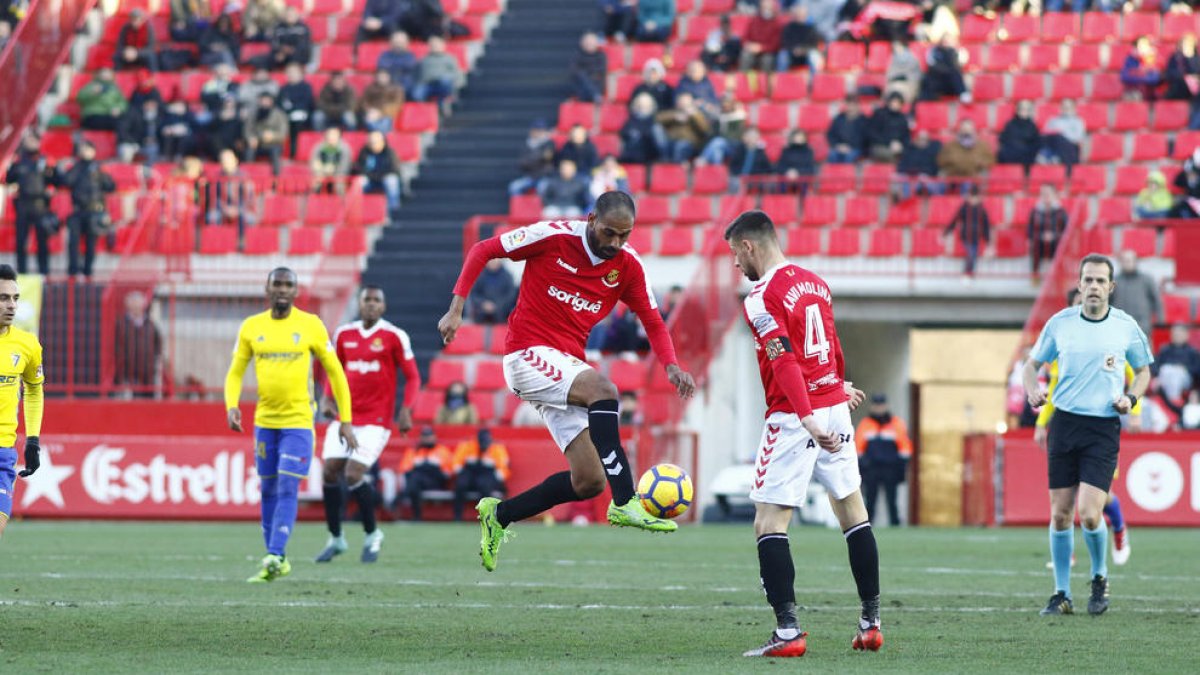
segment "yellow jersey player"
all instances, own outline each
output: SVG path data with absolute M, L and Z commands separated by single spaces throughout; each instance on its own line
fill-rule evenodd
M 250 360 L 254 358 L 258 392 L 255 420 L 256 469 L 260 479 L 262 531 L 267 550 L 260 571 L 247 580 L 254 583 L 267 582 L 289 574 L 291 567 L 285 556 L 286 545 L 296 519 L 299 483 L 308 476 L 313 453 L 315 408 L 311 357 L 315 355 L 325 370 L 338 405 L 341 437 L 350 449 L 358 448 L 351 424 L 351 400 L 347 379 L 332 347 L 326 327 L 317 316 L 297 309 L 293 305 L 298 289 L 297 275 L 290 268 L 273 269 L 268 277 L 266 291 L 271 309 L 247 318 L 240 328 L 225 386 L 225 401 L 229 428 L 242 432 L 242 416 L 238 406 L 244 373 Z
M 43 385 L 42 348 L 36 336 L 13 326 L 19 295 L 16 272 L 10 265 L 0 265 L 0 355 L 0 421 L 0 535 L 2 535 L 12 511 L 15 476 L 27 477 L 39 469 L 39 437 L 43 414 Z M 24 410 L 26 439 L 24 447 L 25 469 L 15 474 L 16 453 L 15 445 L 18 422 L 18 402 L 21 398 L 21 385 L 24 385 Z

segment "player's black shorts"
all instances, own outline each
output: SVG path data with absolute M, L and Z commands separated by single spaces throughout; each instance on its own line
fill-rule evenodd
M 1117 465 L 1119 448 L 1120 421 L 1118 417 L 1098 417 L 1078 415 L 1058 409 L 1050 420 L 1048 432 L 1048 455 L 1049 485 L 1050 489 L 1073 487 L 1081 483 L 1086 483 L 1105 491 L 1109 491 Z

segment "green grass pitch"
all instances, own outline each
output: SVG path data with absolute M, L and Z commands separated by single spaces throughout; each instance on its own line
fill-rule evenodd
M 809 653 L 800 660 L 749 660 L 739 654 L 765 640 L 774 622 L 758 584 L 751 526 L 688 526 L 669 536 L 600 527 L 517 525 L 518 537 L 502 547 L 498 571 L 485 574 L 477 559 L 479 531 L 473 524 L 388 525 L 381 561 L 371 567 L 356 560 L 362 531 L 348 525 L 352 550 L 328 566 L 310 562 L 325 540 L 319 524 L 302 524 L 291 544 L 292 576 L 265 586 L 245 583 L 263 552 L 255 524 L 13 522 L 0 545 L 0 672 L 104 673 L 108 672 L 437 673 L 502 672 L 639 673 L 827 672 L 1200 673 L 1195 641 L 1200 629 L 1200 540 L 1195 531 L 1132 529 L 1133 556 L 1128 566 L 1110 569 L 1113 607 L 1104 617 L 1075 616 L 1047 619 L 1036 614 L 1052 592 L 1045 529 L 878 531 L 881 555 L 885 644 L 881 653 L 854 653 L 849 649 L 858 605 L 842 539 L 836 531 L 794 527 L 792 538 L 802 625 L 809 633 Z M 1079 535 L 1073 588 L 1081 613 L 1086 600 L 1087 557 Z

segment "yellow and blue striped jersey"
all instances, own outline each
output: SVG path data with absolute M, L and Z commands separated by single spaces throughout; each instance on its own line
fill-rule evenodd
M 11 326 L 0 335 L 0 447 L 14 447 L 18 422 L 18 403 L 21 399 L 21 389 L 24 384 L 25 431 L 27 436 L 40 436 L 43 413 L 43 396 L 42 387 L 44 380 L 42 356 L 42 348 L 36 336 L 23 330 Z
M 277 320 L 267 311 L 251 316 L 244 321 L 239 331 L 231 365 L 225 383 L 225 401 L 227 409 L 237 408 L 244 372 L 250 360 L 254 359 L 258 390 L 255 423 L 258 427 L 275 429 L 298 428 L 313 428 L 315 408 L 312 374 L 312 356 L 316 356 L 327 373 L 338 406 L 340 421 L 351 422 L 351 405 L 349 389 L 343 369 L 330 342 L 328 331 L 318 316 L 293 308 L 287 317 Z

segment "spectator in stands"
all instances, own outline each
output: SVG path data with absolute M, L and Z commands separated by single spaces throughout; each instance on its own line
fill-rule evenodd
M 1041 146 L 1041 136 L 1034 118 L 1034 107 L 1031 101 L 1023 100 L 1018 102 L 1013 116 L 1005 125 L 998 138 L 998 162 L 1005 164 L 1021 164 L 1027 171 L 1034 162 Z
M 465 78 L 456 58 L 446 51 L 446 43 L 441 37 L 433 36 L 428 41 L 429 53 L 421 60 L 412 94 L 413 100 L 422 101 L 435 100 L 444 108 L 446 103 L 453 97 L 456 90 L 464 84 Z
M 1190 333 L 1187 324 L 1177 324 L 1171 327 L 1169 342 L 1161 347 L 1151 366 L 1156 391 L 1161 394 L 1165 404 L 1177 414 L 1181 412 L 1186 400 L 1200 381 L 1200 351 L 1190 344 Z
M 389 213 L 393 217 L 400 206 L 401 196 L 400 163 L 394 151 L 388 144 L 384 133 L 373 131 L 368 134 L 367 143 L 360 151 L 352 171 L 352 175 L 361 176 L 364 180 L 364 192 L 372 194 L 384 193 L 387 198 Z
M 791 18 L 783 27 L 780 38 L 780 48 L 775 66 L 777 71 L 785 72 L 793 68 L 803 66 L 814 72 L 821 67 L 820 45 L 822 41 L 821 35 L 808 19 L 808 6 L 803 2 L 795 2 L 790 9 Z
M 1119 255 L 1119 270 L 1114 280 L 1117 285 L 1111 297 L 1111 304 L 1129 314 L 1138 324 L 1145 336 L 1151 336 L 1154 323 L 1162 315 L 1162 303 L 1156 279 L 1138 270 L 1138 256 L 1133 250 L 1122 250 Z
M 257 106 L 263 94 L 268 94 L 277 99 L 280 87 L 272 78 L 268 69 L 260 67 L 255 69 L 250 79 L 240 85 L 238 96 L 238 101 L 241 109 L 248 112 Z
M 731 148 L 740 141 L 745 127 L 747 116 L 746 108 L 736 97 L 732 92 L 727 92 L 721 99 L 720 109 L 716 118 L 717 126 L 717 134 L 706 145 L 698 161 L 703 164 L 724 164 Z
M 278 104 L 288 118 L 289 126 L 290 155 L 294 160 L 298 147 L 298 135 L 303 131 L 312 130 L 316 108 L 316 97 L 312 87 L 304 78 L 304 71 L 299 64 L 289 64 L 285 69 L 286 83 L 279 89 Z
M 776 66 L 780 49 L 784 23 L 778 12 L 777 0 L 759 0 L 758 10 L 748 23 L 744 35 L 740 66 L 742 70 L 760 70 L 769 72 Z
M 117 319 L 114 330 L 114 385 L 118 388 L 117 395 L 122 398 L 152 398 L 155 394 L 162 351 L 162 335 L 148 313 L 148 299 L 142 291 L 131 291 L 124 296 L 125 313 Z
M 392 120 L 399 114 L 405 99 L 405 91 L 393 82 L 388 71 L 384 70 L 376 72 L 371 83 L 364 88 L 360 103 L 360 117 L 366 120 L 368 111 L 373 109 L 378 111 L 386 120 Z
M 442 425 L 474 425 L 479 423 L 479 416 L 475 406 L 469 402 L 467 387 L 462 381 L 451 383 L 445 393 L 444 402 L 435 415 L 435 424 Z
M 1139 219 L 1152 220 L 1166 218 L 1174 202 L 1174 198 L 1167 186 L 1165 174 L 1158 169 L 1148 172 L 1146 187 L 1142 189 L 1134 199 L 1133 208 L 1133 215 Z
M 20 149 L 15 160 L 8 169 L 5 178 L 4 184 L 15 187 L 16 193 L 13 199 L 15 218 L 15 254 L 18 274 L 27 273 L 27 248 L 29 233 L 33 233 L 36 237 L 38 273 L 44 275 L 50 274 L 49 255 L 49 241 L 51 236 L 57 232 L 61 224 L 56 216 L 50 209 L 50 189 L 58 179 L 54 166 L 41 154 L 39 137 L 32 133 L 23 137 Z
M 676 8 L 675 0 L 639 0 L 637 8 L 637 40 L 643 42 L 666 42 L 671 34 L 675 20 Z
M 421 428 L 417 446 L 406 450 L 399 466 L 399 473 L 404 476 L 404 489 L 397 501 L 407 500 L 411 507 L 412 521 L 420 521 L 422 517 L 422 503 L 426 492 L 446 489 L 453 469 L 453 460 L 449 448 L 438 442 L 434 428 L 427 425 Z
M 684 288 L 679 285 L 672 285 L 669 289 L 667 295 L 660 303 L 660 313 L 665 321 L 668 321 L 675 312 L 677 312 L 682 305 L 684 300 Z
M 211 4 L 208 0 L 170 0 L 169 7 L 170 26 L 169 31 L 171 39 L 177 42 L 196 42 L 201 34 L 212 21 Z
M 611 191 L 619 191 L 631 193 L 627 173 L 614 156 L 610 154 L 605 156 L 601 163 L 591 171 L 590 202 L 588 212 L 592 210 L 595 202 L 603 193 Z
M 904 102 L 903 97 L 896 92 L 887 97 L 884 105 L 877 108 L 867 124 L 867 147 L 871 159 L 879 162 L 894 163 L 898 160 L 901 153 L 910 140 L 909 117 L 903 112 Z
M 511 196 L 517 196 L 535 190 L 542 181 L 553 173 L 555 166 L 555 148 L 552 132 L 547 122 L 543 119 L 536 119 L 532 125 L 527 136 L 526 143 L 518 162 L 522 175 L 509 183 L 508 191 Z
M 1192 100 L 1200 91 L 1200 57 L 1197 53 L 1197 40 L 1195 35 L 1189 33 L 1182 37 L 1175 52 L 1169 57 L 1165 72 L 1166 88 L 1164 98 L 1172 100 Z
M 163 140 L 164 118 L 160 112 L 158 103 L 153 97 L 144 101 L 140 107 L 130 107 L 122 117 L 119 123 L 117 133 L 117 144 L 118 158 L 125 163 L 132 163 L 135 157 L 140 155 L 146 164 L 153 164 L 158 161 Z
M 861 157 L 867 141 L 867 119 L 862 116 L 857 96 L 852 94 L 847 96 L 839 113 L 834 117 L 826 134 L 829 147 L 827 162 L 832 164 L 845 163 L 854 163 Z
M 317 98 L 317 110 L 314 114 L 314 125 L 319 131 L 328 126 L 337 126 L 345 130 L 354 130 L 358 125 L 358 121 L 355 111 L 357 107 L 357 94 L 351 86 L 345 72 L 339 71 L 333 73 L 331 77 L 322 88 Z
M 579 173 L 585 177 L 590 175 L 599 162 L 599 155 L 594 143 L 590 140 L 587 128 L 577 124 L 571 128 L 566 141 L 556 154 L 555 159 L 556 164 L 564 160 L 570 160 L 574 162 Z
M 860 473 L 862 477 L 864 498 L 870 520 L 875 522 L 876 505 L 879 489 L 883 489 L 889 512 L 889 525 L 897 528 L 901 523 L 897 497 L 899 485 L 905 481 L 907 465 L 912 455 L 912 445 L 905 422 L 891 413 L 885 394 L 877 393 L 872 395 L 868 415 L 861 420 L 855 432 Z
M 901 94 L 906 104 L 911 104 L 916 101 L 920 90 L 923 73 L 920 61 L 911 50 L 907 40 L 897 40 L 892 43 L 892 49 L 891 58 L 885 76 L 884 97 L 895 93 Z
M 281 23 L 286 12 L 286 6 L 284 0 L 248 0 L 242 15 L 242 24 L 245 38 L 250 41 L 263 42 L 269 41 L 273 30 Z
M 1027 225 L 1027 235 L 1030 247 L 1031 261 L 1031 270 L 1034 277 L 1039 277 L 1042 262 L 1053 260 L 1058 245 L 1067 227 L 1067 214 L 1061 203 L 1056 188 L 1049 184 L 1043 184 L 1040 189 L 1039 198 L 1029 213 Z
M 730 17 L 724 14 L 720 20 L 719 27 L 711 32 L 706 37 L 701 55 L 701 60 L 710 70 L 718 72 L 728 72 L 735 71 L 739 66 L 743 47 L 741 39 L 732 29 Z
M 676 94 L 676 108 L 659 112 L 655 118 L 665 133 L 667 140 L 665 151 L 667 161 L 681 163 L 690 161 L 713 134 L 709 117 L 696 104 L 695 100 L 689 93 Z
M 253 183 L 245 177 L 240 168 L 237 156 L 232 149 L 223 149 L 219 155 L 220 170 L 216 178 L 209 183 L 206 222 L 211 225 L 236 223 L 240 233 L 248 225 L 254 224 L 258 219 L 252 209 L 256 200 Z
M 1190 157 L 1184 161 L 1182 169 L 1176 176 L 1173 182 L 1174 187 L 1182 193 L 1179 199 L 1168 213 L 1168 218 L 1195 218 L 1200 217 L 1200 148 L 1196 148 Z
M 236 72 L 235 68 L 230 64 L 221 63 L 213 67 L 213 77 L 202 85 L 200 98 L 209 116 L 216 115 L 223 107 L 227 99 L 233 100 L 236 107 L 236 100 L 240 85 L 232 80 Z
M 935 101 L 945 97 L 957 97 L 965 103 L 970 102 L 970 96 L 967 91 L 962 71 L 963 65 L 959 52 L 956 38 L 952 35 L 946 35 L 940 42 L 929 50 L 926 59 L 926 72 L 922 78 L 920 86 L 921 91 L 920 100 Z
M 192 152 L 195 147 L 195 138 L 197 127 L 195 120 L 189 109 L 187 102 L 176 98 L 166 105 L 162 121 L 161 140 L 161 157 L 176 163 L 181 157 Z
M 460 31 L 456 32 L 455 23 L 446 14 L 442 6 L 441 0 L 414 0 L 407 4 L 400 18 L 400 28 L 410 35 L 415 39 L 427 42 L 433 37 L 443 37 L 468 34 Z M 461 28 L 461 24 L 456 24 Z
M 695 102 L 705 114 L 714 118 L 719 114 L 720 104 L 715 88 L 709 78 L 707 69 L 701 61 L 695 60 L 688 63 L 684 74 L 676 85 L 675 96 L 686 93 L 692 96 Z
M 743 133 L 742 141 L 732 147 L 728 159 L 728 165 L 731 183 L 731 192 L 736 192 L 736 187 L 739 183 L 744 184 L 748 177 L 768 175 L 772 173 L 772 166 L 765 150 L 765 144 L 762 140 L 759 131 L 753 127 L 747 127 Z M 746 188 L 752 191 L 762 191 L 763 185 L 751 185 Z
M 275 26 L 271 31 L 270 36 L 271 44 L 269 58 L 270 65 L 275 69 L 281 69 L 290 64 L 295 63 L 306 67 L 312 59 L 312 37 L 310 28 L 302 21 L 298 10 L 294 7 L 289 6 L 285 12 L 283 21 Z
M 1120 78 L 1127 94 L 1140 97 L 1145 100 L 1152 101 L 1157 98 L 1158 91 L 1163 82 L 1163 74 L 1158 64 L 1157 52 L 1152 42 L 1148 36 L 1141 36 L 1135 40 L 1133 48 L 1125 59 L 1120 72 Z
M 1060 112 L 1048 120 L 1042 140 L 1042 147 L 1039 153 L 1040 160 L 1064 164 L 1068 170 L 1079 162 L 1081 145 L 1086 136 L 1086 124 L 1076 111 L 1076 103 L 1068 98 L 1062 102 Z
M 282 166 L 283 145 L 288 137 L 288 118 L 281 109 L 276 106 L 274 96 L 268 92 L 263 92 L 258 99 L 258 105 L 249 114 L 244 124 L 244 133 L 246 145 L 245 161 L 252 161 L 266 155 L 272 166 L 273 175 L 279 176 Z
M 134 108 L 140 108 L 143 102 L 147 100 L 153 100 L 162 108 L 164 104 L 164 100 L 161 93 L 157 87 L 154 73 L 147 71 L 139 72 L 135 86 L 128 99 L 129 107 Z
M 80 108 L 80 125 L 83 129 L 90 130 L 115 131 L 119 121 L 128 106 L 126 98 L 115 82 L 113 69 L 109 68 L 100 68 L 94 78 L 78 91 L 76 100 Z
M 310 167 L 314 180 L 313 191 L 322 191 L 332 187 L 337 194 L 343 194 L 345 189 L 345 179 L 349 176 L 353 160 L 353 151 L 342 137 L 342 131 L 336 127 L 330 127 L 324 131 L 322 142 L 313 149 L 310 161 Z
M 619 303 L 607 318 L 602 341 L 602 351 L 609 353 L 643 352 L 649 349 L 649 342 L 641 326 L 633 312 L 624 303 Z
M 391 81 L 404 88 L 406 94 L 410 94 L 416 81 L 416 77 L 419 67 L 419 61 L 410 49 L 408 35 L 400 30 L 392 34 L 389 49 L 381 53 L 376 64 L 377 70 L 389 72 Z
M 637 0 L 598 0 L 599 7 L 604 17 L 603 33 L 606 38 L 613 38 L 620 42 L 624 42 L 628 36 L 633 35 L 636 27 L 637 13 Z
M 101 237 L 110 238 L 114 232 L 112 220 L 107 208 L 106 197 L 116 190 L 115 182 L 102 168 L 96 157 L 96 149 L 92 143 L 85 140 L 78 144 L 74 164 L 60 176 L 56 184 L 69 190 L 71 195 L 72 211 L 67 220 L 68 236 L 68 275 L 82 275 L 87 281 L 91 279 L 96 253 L 97 238 Z M 83 247 L 82 262 L 80 256 L 81 243 Z
M 626 390 L 619 393 L 619 403 L 620 417 L 619 422 L 622 427 L 637 426 L 643 423 L 643 416 L 640 410 L 638 393 L 636 391 Z
M 911 197 L 914 193 L 922 196 L 939 195 L 945 192 L 945 186 L 938 178 L 938 156 L 942 146 L 941 141 L 931 139 L 928 131 L 922 128 L 916 134 L 911 143 L 907 144 L 901 153 L 896 166 L 896 175 L 892 188 L 892 198 L 894 202 L 902 201 Z
M 973 121 L 965 118 L 959 125 L 958 131 L 953 139 L 943 145 L 938 153 L 937 162 L 943 177 L 956 188 L 964 188 L 970 185 L 993 166 L 995 156 L 991 148 L 978 137 Z
M 585 178 L 579 175 L 575 162 L 565 159 L 559 162 L 557 174 L 550 177 L 539 186 L 539 192 L 543 203 L 542 216 L 547 219 L 579 219 L 590 200 L 589 183 Z
M 513 308 L 517 294 L 517 285 L 512 275 L 504 265 L 501 258 L 490 259 L 468 296 L 468 314 L 473 322 L 483 324 L 504 324 Z
M 399 29 L 401 16 L 407 3 L 390 0 L 367 0 L 362 13 L 362 20 L 356 34 L 354 42 L 354 54 L 358 53 L 359 45 L 365 41 L 382 40 L 391 36 Z
M 235 98 L 229 97 L 223 100 L 216 117 L 211 121 L 206 135 L 209 143 L 211 156 L 218 159 L 224 150 L 231 150 L 240 155 L 244 153 L 245 148 L 243 119 L 239 112 Z
M 942 235 L 947 238 L 956 231 L 965 251 L 964 275 L 968 277 L 974 276 L 977 260 L 982 250 L 990 243 L 990 218 L 982 203 L 981 192 L 978 185 L 972 184 L 967 192 L 967 196 Z
M 656 120 L 657 106 L 651 93 L 643 92 L 633 98 L 630 113 L 619 134 L 622 144 L 621 162 L 626 163 L 648 164 L 656 161 L 665 154 L 667 141 L 663 128 Z
M 631 91 L 630 104 L 632 110 L 633 103 L 641 93 L 648 93 L 653 99 L 657 110 L 668 110 L 674 107 L 675 90 L 665 80 L 666 70 L 661 61 L 657 59 L 649 59 L 643 67 L 643 80 Z
M 581 37 L 579 50 L 573 58 L 570 67 L 573 94 L 577 100 L 584 102 L 601 102 L 606 88 L 607 68 L 607 55 L 600 47 L 598 38 L 595 33 L 588 31 Z
M 779 159 L 775 166 L 775 172 L 785 178 L 783 186 L 786 191 L 807 194 L 809 186 L 817 173 L 818 167 L 813 150 L 807 140 L 807 133 L 802 130 L 794 130 L 790 135 L 788 144 L 783 148 Z
M 114 67 L 120 70 L 144 68 L 157 71 L 157 45 L 155 32 L 144 10 L 135 7 L 130 14 L 130 18 L 122 27 L 118 35 L 114 60 Z
M 805 4 L 807 8 L 808 18 L 810 22 L 817 30 L 823 42 L 827 43 L 836 40 L 838 36 L 838 24 L 841 20 L 839 16 L 845 7 L 851 3 L 840 0 L 800 0 L 801 4 Z
M 478 498 L 504 495 L 510 472 L 508 451 L 504 445 L 494 442 L 491 432 L 485 428 L 480 428 L 475 440 L 462 442 L 455 450 L 454 467 L 456 474 L 454 496 L 454 517 L 457 522 L 462 520 L 464 508 L 468 497 Z
M 201 33 L 198 40 L 199 58 L 201 65 L 212 67 L 222 63 L 235 67 L 240 60 L 240 39 L 234 27 L 232 19 L 228 14 L 222 14 Z

